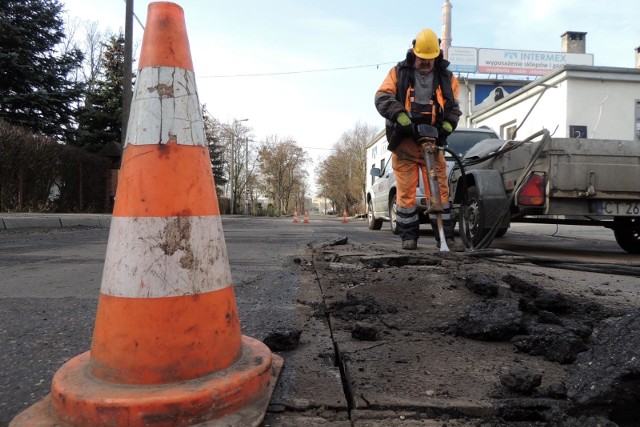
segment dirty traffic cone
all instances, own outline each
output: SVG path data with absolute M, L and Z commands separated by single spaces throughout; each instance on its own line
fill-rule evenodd
M 299 219 L 298 217 L 297 210 L 294 210 L 293 224 L 294 223 L 299 223 Z
M 304 220 L 303 218 L 303 223 L 309 223 L 309 216 L 307 211 L 305 211 Z
M 196 424 L 235 426 L 258 426 L 262 421 L 283 360 L 261 342 L 241 334 L 225 241 L 205 137 L 182 7 L 168 2 L 149 3 L 136 84 L 110 232 L 91 349 L 65 363 L 54 375 L 50 394 L 15 418 L 10 426 L 188 426 Z
M 347 217 L 347 213 L 345 208 L 343 211 L 343 218 L 342 223 L 348 223 Z

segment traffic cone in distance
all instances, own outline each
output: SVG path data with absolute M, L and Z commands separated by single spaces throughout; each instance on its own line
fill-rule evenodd
M 294 223 L 299 223 L 299 219 L 298 217 L 297 210 L 294 210 L 293 224 Z
M 305 211 L 304 220 L 303 218 L 303 223 L 309 223 L 309 218 L 308 211 Z
M 343 218 L 342 222 L 344 223 L 348 223 L 347 217 L 347 213 L 345 208 L 343 211 Z
M 261 424 L 282 363 L 261 341 L 241 335 L 230 269 L 207 147 L 182 7 L 173 3 L 157 2 L 149 5 L 128 129 L 110 232 L 91 349 L 65 363 L 54 375 L 50 394 L 14 418 L 10 426 L 188 426 L 196 424 L 235 426 L 257 426 Z

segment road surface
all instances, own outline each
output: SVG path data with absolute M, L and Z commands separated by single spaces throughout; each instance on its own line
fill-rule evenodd
M 389 379 L 381 372 L 363 382 L 358 373 L 374 367 L 353 362 L 364 348 L 378 348 L 381 343 L 354 343 L 347 332 L 358 319 L 345 322 L 335 303 L 357 294 L 371 282 L 396 294 L 386 296 L 389 304 L 406 289 L 407 281 L 398 279 L 407 269 L 351 270 L 350 261 L 368 256 L 398 255 L 400 240 L 387 230 L 369 231 L 364 221 L 352 219 L 344 225 L 341 217 L 311 217 L 309 224 L 294 224 L 290 218 L 223 217 L 223 225 L 243 333 L 262 340 L 274 331 L 293 329 L 303 330 L 299 346 L 293 351 L 284 352 L 285 366 L 275 391 L 265 425 L 321 425 L 328 420 L 334 425 L 390 425 L 389 420 L 398 420 L 417 403 L 400 399 L 393 387 L 398 378 Z M 48 393 L 52 376 L 63 362 L 89 349 L 109 229 L 74 227 L 58 229 L 28 229 L 0 231 L 0 343 L 3 370 L 0 374 L 0 426 L 5 426 L 14 415 Z M 492 248 L 522 254 L 522 260 L 512 255 L 510 260 L 442 261 L 434 274 L 445 274 L 452 290 L 469 275 L 468 264 L 481 265 L 490 272 L 553 277 L 559 281 L 570 281 L 586 291 L 603 288 L 611 306 L 633 306 L 638 295 L 637 276 L 612 274 L 608 271 L 581 271 L 581 265 L 607 263 L 638 268 L 640 259 L 619 250 L 610 230 L 580 227 L 515 224 L 504 237 L 495 240 Z M 495 406 L 481 396 L 459 396 L 447 403 L 447 394 L 440 394 L 441 399 L 429 406 L 417 405 L 413 412 L 442 412 L 445 403 L 456 406 L 449 416 L 460 418 L 455 425 L 465 425 L 464 417 L 480 417 Z M 399 305 L 384 329 L 389 335 L 418 334 L 408 342 L 427 345 L 419 336 L 425 332 L 413 323 L 417 308 L 408 305 L 406 314 Z M 577 262 L 577 268 L 553 269 L 528 262 L 526 257 L 546 257 Z M 423 230 L 417 254 L 426 258 L 439 257 L 430 230 Z M 423 381 L 424 372 L 414 371 L 406 354 L 393 363 L 406 368 L 410 383 Z M 380 378 L 390 383 L 387 393 L 367 395 L 368 391 L 378 388 Z M 429 298 L 430 306 L 437 307 L 446 302 L 420 292 L 414 299 Z M 350 246 L 322 245 L 346 236 Z M 562 370 L 549 363 L 548 371 Z M 442 271 L 443 262 L 452 264 Z M 386 369 L 383 363 L 376 370 Z

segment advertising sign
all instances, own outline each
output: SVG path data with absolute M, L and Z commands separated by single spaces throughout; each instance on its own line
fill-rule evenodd
M 460 47 L 448 47 L 448 61 L 451 63 L 448 69 L 453 72 L 468 73 L 477 73 L 478 54 L 476 48 Z
M 539 76 L 544 75 L 564 65 L 570 64 L 575 65 L 593 65 L 593 54 L 583 54 L 556 52 L 508 50 L 488 49 L 480 48 L 478 51 L 478 72 L 488 74 L 500 74 L 523 75 Z
M 475 84 L 475 96 L 472 111 L 477 111 L 487 107 L 521 88 L 523 86 L 529 82 L 524 82 L 520 85 L 485 84 Z

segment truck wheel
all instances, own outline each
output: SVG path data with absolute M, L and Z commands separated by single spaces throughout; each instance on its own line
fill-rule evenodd
M 461 212 L 460 223 L 465 222 L 461 228 L 461 238 L 465 246 L 477 249 L 482 249 L 488 247 L 491 243 L 492 239 L 480 246 L 483 239 L 492 231 L 483 227 L 485 214 L 482 209 L 482 205 L 480 204 L 477 190 L 475 186 L 471 186 L 467 188 L 467 196 L 466 205 L 461 205 Z
M 614 217 L 614 225 L 613 229 L 615 238 L 620 247 L 630 254 L 640 254 L 640 217 Z
M 377 219 L 375 218 L 372 203 L 370 200 L 368 203 L 367 220 L 368 224 L 368 228 L 371 230 L 380 230 L 383 222 L 382 219 Z
M 389 207 L 389 215 L 392 233 L 397 235 L 398 234 L 397 227 L 397 212 L 396 195 L 394 194 L 390 202 Z

